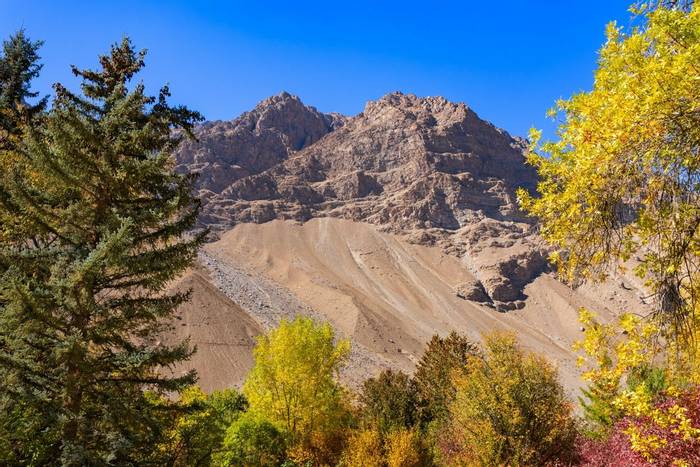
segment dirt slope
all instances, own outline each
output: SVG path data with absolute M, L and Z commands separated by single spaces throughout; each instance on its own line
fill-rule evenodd
M 199 371 L 203 387 L 208 390 L 240 383 L 251 364 L 251 336 L 278 323 L 281 318 L 302 314 L 330 321 L 342 335 L 351 338 L 355 350 L 343 378 L 351 387 L 388 366 L 411 372 L 426 342 L 435 333 L 444 334 L 454 329 L 478 341 L 480 333 L 496 329 L 513 330 L 524 345 L 545 355 L 559 366 L 564 384 L 572 392 L 581 384 L 570 345 L 582 335 L 577 320 L 577 308 L 585 305 L 600 311 L 607 319 L 624 307 L 638 303 L 637 292 L 630 285 L 623 288 L 612 282 L 598 289 L 574 291 L 547 275 L 543 275 L 527 286 L 524 308 L 504 313 L 457 296 L 455 287 L 473 278 L 459 259 L 438 248 L 409 244 L 400 237 L 377 231 L 374 226 L 333 218 L 320 218 L 301 224 L 290 221 L 274 221 L 263 224 L 240 224 L 213 243 L 206 245 L 200 260 L 210 272 L 195 271 L 182 282 L 182 286 L 194 288 L 193 301 L 184 308 L 180 336 L 190 332 L 199 351 L 192 364 Z
M 199 376 L 198 384 L 207 392 L 234 386 L 239 387 L 248 371 L 252 366 L 252 349 L 255 343 L 254 337 L 262 332 L 262 328 L 249 314 L 219 291 L 212 283 L 207 271 L 199 267 L 189 272 L 174 285 L 174 290 L 192 290 L 191 301 L 179 307 L 178 313 L 179 317 L 174 324 L 173 334 L 167 338 L 181 340 L 189 337 L 197 349 L 191 360 L 175 369 L 175 373 L 181 373 L 191 368 L 195 368 Z

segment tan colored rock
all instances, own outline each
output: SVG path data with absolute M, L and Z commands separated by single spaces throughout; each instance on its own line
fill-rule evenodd
M 476 279 L 465 283 L 459 284 L 456 288 L 455 292 L 457 296 L 463 299 L 481 303 L 492 303 L 492 299 L 487 293 L 482 283 Z

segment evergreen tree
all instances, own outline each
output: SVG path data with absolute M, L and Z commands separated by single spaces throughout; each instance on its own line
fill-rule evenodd
M 41 123 L 41 117 L 44 113 L 48 98 L 44 98 L 32 105 L 29 101 L 37 97 L 38 93 L 31 91 L 31 81 L 37 77 L 42 66 L 39 62 L 38 51 L 43 42 L 33 42 L 26 35 L 24 31 L 20 30 L 3 43 L 0 52 L 0 199 L 4 199 L 5 203 L 0 203 L 0 242 L 10 236 L 22 236 L 27 227 L 24 216 L 12 203 L 8 203 L 9 196 L 5 189 L 3 180 L 21 176 L 25 161 L 17 151 L 17 147 L 27 129 Z
M 192 351 L 186 341 L 169 346 L 158 341 L 178 305 L 187 299 L 187 294 L 167 294 L 165 286 L 191 263 L 206 232 L 190 236 L 198 211 L 198 204 L 191 196 L 192 176 L 174 174 L 170 152 L 202 116 L 184 107 L 168 105 L 169 88 L 162 88 L 157 98 L 146 96 L 143 84 L 129 85 L 144 65 L 145 50 L 137 53 L 127 38 L 100 59 L 99 70 L 72 70 L 82 81 L 80 95 L 56 84 L 56 100 L 43 125 L 31 128 L 18 149 L 27 165 L 21 176 L 3 180 L 2 207 L 25 215 L 23 235 L 0 237 L 0 427 L 0 445 L 7 463 L 35 463 L 60 462 L 66 465 L 88 465 L 145 463 L 162 436 L 164 415 L 177 407 L 158 396 L 175 393 L 194 382 L 194 373 L 174 377 L 167 369 L 188 358 Z
M 30 104 L 29 100 L 37 97 L 40 93 L 31 91 L 31 81 L 37 77 L 42 67 L 39 62 L 38 50 L 44 44 L 40 41 L 33 42 L 26 36 L 25 31 L 21 29 L 2 44 L 2 51 L 0 51 L 0 150 L 9 148 L 19 135 L 22 123 L 30 122 L 45 110 L 48 98 L 44 97 L 35 104 Z

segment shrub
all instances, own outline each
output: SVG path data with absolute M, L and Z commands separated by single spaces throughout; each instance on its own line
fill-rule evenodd
M 246 409 L 247 403 L 244 397 L 234 389 L 219 391 L 206 395 L 198 386 L 192 386 L 181 393 L 180 404 L 184 413 L 175 418 L 172 428 L 167 432 L 167 441 L 158 447 L 163 451 L 163 458 L 168 458 L 172 466 L 184 466 L 210 464 L 212 457 L 221 447 L 227 429 L 242 412 Z
M 655 405 L 654 415 L 627 416 L 615 424 L 609 436 L 602 440 L 580 439 L 579 449 L 583 465 L 598 466 L 612 466 L 623 465 L 627 466 L 660 465 L 700 465 L 700 385 L 675 397 L 667 395 L 661 398 Z
M 416 431 L 403 428 L 404 429 L 397 429 L 387 434 L 385 441 L 385 455 L 387 467 L 417 467 L 427 464 L 421 443 L 419 435 Z
M 347 445 L 343 453 L 341 465 L 349 467 L 355 466 L 374 467 L 384 467 L 384 462 L 382 448 L 382 442 L 381 435 L 376 428 L 356 430 L 349 438 Z

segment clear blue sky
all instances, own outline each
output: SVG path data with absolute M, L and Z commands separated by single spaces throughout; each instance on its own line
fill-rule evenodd
M 0 33 L 5 36 L 23 26 L 32 38 L 46 41 L 41 52 L 45 66 L 36 88 L 47 93 L 53 81 L 75 86 L 68 64 L 94 68 L 97 55 L 108 50 L 109 45 L 128 33 L 137 47 L 149 49 L 144 80 L 153 92 L 163 82 L 169 82 L 175 100 L 202 112 L 209 119 L 231 119 L 269 95 L 285 90 L 323 111 L 335 111 L 351 115 L 361 111 L 366 101 L 396 90 L 422 95 L 441 95 L 451 100 L 465 102 L 481 116 L 516 135 L 526 135 L 531 125 L 551 131 L 544 114 L 556 99 L 590 87 L 597 51 L 603 42 L 605 24 L 616 18 L 620 24 L 629 25 L 628 2 L 620 0 L 538 0 L 386 2 L 222 1 L 66 1 L 0 0 Z

